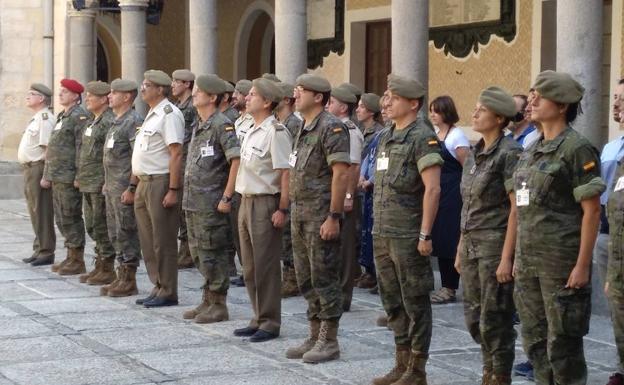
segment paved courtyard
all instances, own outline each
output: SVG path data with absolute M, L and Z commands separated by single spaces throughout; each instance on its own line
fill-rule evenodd
M 319 365 L 311 365 L 285 359 L 285 348 L 304 339 L 307 332 L 304 300 L 300 297 L 284 300 L 281 338 L 262 344 L 253 344 L 231 335 L 233 328 L 245 326 L 251 313 L 245 288 L 231 288 L 228 298 L 231 321 L 212 325 L 199 325 L 181 319 L 181 313 L 196 304 L 200 297 L 201 275 L 193 269 L 181 271 L 179 279 L 180 306 L 161 309 L 146 309 L 134 304 L 135 297 L 116 299 L 99 296 L 99 288 L 78 283 L 77 277 L 62 278 L 50 272 L 48 267 L 33 268 L 20 261 L 30 253 L 32 235 L 24 200 L 0 200 L 0 384 L 49 385 L 108 384 L 235 385 L 246 384 L 263 385 L 368 384 L 373 376 L 383 373 L 393 365 L 393 339 L 389 330 L 375 326 L 375 320 L 381 312 L 379 297 L 357 288 L 352 309 L 341 321 L 339 339 L 342 350 L 341 360 Z M 480 352 L 465 330 L 461 304 L 434 307 L 434 329 L 430 360 L 427 367 L 430 385 L 480 384 Z M 616 354 L 610 321 L 606 317 L 594 316 L 586 345 L 591 385 L 603 385 L 616 364 Z M 151 287 L 143 267 L 137 277 L 142 295 Z M 60 236 L 56 258 L 64 256 Z M 524 359 L 521 346 L 517 344 L 517 360 Z M 93 254 L 90 242 L 87 251 L 90 268 Z M 528 383 L 517 377 L 513 384 Z

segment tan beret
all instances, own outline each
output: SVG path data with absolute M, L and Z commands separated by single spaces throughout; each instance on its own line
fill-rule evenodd
M 300 86 L 307 90 L 324 93 L 331 91 L 331 85 L 328 80 L 320 76 L 311 74 L 301 74 L 296 80 L 296 86 Z
M 172 78 L 175 80 L 178 80 L 190 82 L 195 80 L 195 74 L 189 70 L 187 69 L 177 69 L 179 70 L 175 70 L 172 74 Z
M 52 97 L 53 93 L 51 89 L 45 85 L 41 83 L 34 83 L 30 85 L 30 89 L 38 92 L 45 96 L 50 97 Z
M 212 74 L 207 75 L 201 75 L 196 78 L 195 85 L 201 90 L 209 94 L 214 94 L 218 95 L 226 92 L 225 81 L 217 76 Z
M 377 95 L 373 93 L 365 93 L 361 95 L 361 99 L 360 99 L 363 105 L 370 111 L 374 113 L 380 112 L 380 96 Z
M 271 73 L 264 73 L 261 77 L 265 79 L 272 80 L 270 81 L 276 82 L 280 82 L 280 80 L 275 74 Z
M 225 87 L 225 93 L 233 93 L 235 90 L 233 85 L 228 81 L 222 79 L 223 82 Z
M 105 82 L 99 81 L 92 81 L 86 84 L 86 91 L 91 94 L 101 96 L 105 96 L 109 94 L 111 90 L 111 88 L 109 84 Z
M 144 78 L 149 81 L 157 85 L 162 86 L 171 86 L 172 80 L 169 75 L 164 72 L 160 70 L 149 70 L 144 73 Z
M 281 83 L 277 83 L 278 87 L 281 89 L 282 93 L 282 98 L 286 98 L 286 97 L 290 98 L 294 98 L 294 87 L 293 85 L 288 83 L 280 82 Z
M 568 104 L 579 102 L 582 98 L 585 90 L 583 86 L 576 81 L 572 76 L 567 73 L 561 72 L 549 71 L 544 71 L 537 76 L 533 88 L 537 90 L 543 98 L 559 103 Z
M 331 92 L 331 96 L 338 100 L 339 101 L 344 103 L 353 104 L 357 102 L 357 97 L 348 89 L 344 87 L 340 86 L 338 87 L 332 88 Z
M 417 99 L 425 95 L 426 91 L 424 86 L 416 80 L 401 76 L 390 74 L 387 80 L 388 89 L 395 94 L 408 99 Z
M 246 79 L 242 79 L 237 82 L 235 86 L 235 90 L 244 95 L 248 94 L 252 86 L 252 82 L 250 80 Z
M 282 98 L 282 93 L 281 89 L 277 85 L 277 83 L 268 79 L 264 78 L 258 78 L 253 81 L 253 86 L 258 93 L 264 98 L 273 102 L 279 102 Z
M 137 83 L 131 80 L 123 79 L 118 78 L 118 79 L 113 80 L 111 83 L 111 91 L 128 92 L 137 91 L 138 87 Z
M 351 92 L 357 97 L 360 97 L 363 93 L 362 89 L 361 89 L 357 86 L 351 83 L 345 82 L 346 83 L 342 83 L 339 87 L 345 88 Z
M 479 102 L 490 110 L 499 115 L 510 118 L 516 115 L 516 105 L 513 97 L 500 87 L 494 86 L 484 88 L 479 97 Z

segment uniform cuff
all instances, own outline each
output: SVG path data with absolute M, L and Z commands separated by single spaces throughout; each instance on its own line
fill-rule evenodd
M 342 163 L 351 164 L 350 159 L 350 154 L 347 152 L 338 152 L 330 154 L 326 157 L 327 162 L 330 166 L 334 164 L 335 163 Z
M 228 162 L 231 162 L 231 159 L 236 158 L 240 158 L 240 147 L 234 147 L 225 151 L 225 155 Z
M 417 165 L 419 173 L 422 173 L 422 171 L 429 167 L 439 165 L 441 166 L 444 162 L 444 161 L 440 155 L 441 154 L 435 153 L 430 153 L 422 157 L 417 161 Z
M 507 193 L 508 194 L 514 191 L 514 182 L 513 178 L 509 178 L 504 182 L 504 186 Z
M 606 186 L 600 177 L 595 177 L 586 184 L 574 188 L 573 193 L 576 202 L 580 202 L 582 201 L 600 194 L 606 190 Z

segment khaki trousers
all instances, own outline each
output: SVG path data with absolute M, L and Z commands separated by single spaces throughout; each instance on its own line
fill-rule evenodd
M 31 221 L 35 237 L 33 244 L 33 257 L 46 257 L 54 255 L 56 244 L 56 236 L 54 226 L 54 215 L 53 206 L 52 189 L 41 189 L 40 182 L 43 175 L 44 163 L 43 161 L 22 164 L 24 179 L 24 192 Z

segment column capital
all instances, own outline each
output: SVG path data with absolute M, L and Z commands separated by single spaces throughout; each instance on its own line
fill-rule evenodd
M 130 10 L 135 9 L 140 9 L 147 8 L 149 4 L 149 0 L 119 0 L 119 5 L 122 10 L 126 9 Z

